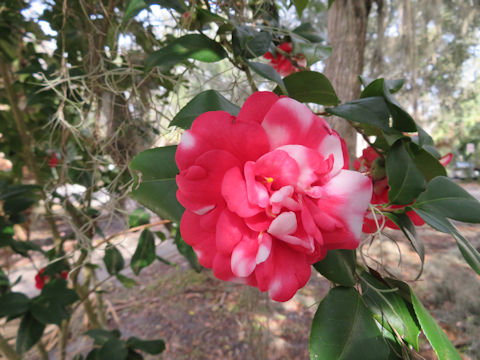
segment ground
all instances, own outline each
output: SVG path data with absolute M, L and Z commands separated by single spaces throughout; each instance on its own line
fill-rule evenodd
M 318 303 L 330 288 L 330 283 L 314 272 L 310 281 L 292 300 L 282 303 L 271 301 L 267 295 L 244 285 L 225 282 L 215 279 L 208 269 L 198 273 L 189 268 L 185 260 L 173 250 L 172 245 L 165 242 L 159 246 L 159 252 L 177 265 L 170 265 L 157 262 L 142 271 L 134 288 L 126 289 L 118 281 L 108 280 L 104 286 L 109 326 L 118 327 L 124 337 L 135 336 L 148 339 L 163 338 L 167 347 L 160 359 L 225 359 L 237 360 L 252 359 L 308 359 L 308 340 L 310 325 Z M 417 282 L 413 281 L 420 269 L 420 261 L 408 242 L 399 231 L 390 231 L 382 238 L 370 245 L 370 239 L 365 238 L 361 250 L 365 262 L 378 270 L 389 272 L 411 284 L 422 301 L 443 327 L 454 344 L 462 353 L 464 359 L 480 359 L 480 277 L 471 270 L 461 256 L 453 239 L 423 226 L 418 231 L 426 246 L 426 258 L 422 277 Z M 83 314 L 77 310 L 72 319 L 72 329 L 74 333 L 68 349 L 70 360 L 77 353 L 85 352 L 92 344 L 86 336 L 78 336 L 86 329 Z M 480 225 L 457 224 L 461 233 L 470 240 L 473 246 L 480 250 Z M 420 352 L 424 359 L 436 359 L 435 355 L 423 337 Z M 128 244 L 135 243 L 135 234 L 129 234 L 133 237 L 122 240 L 122 251 L 132 254 Z M 51 350 L 51 358 L 56 359 L 54 335 L 48 335 L 52 341 L 45 341 Z M 480 192 L 480 184 L 465 185 L 472 192 L 478 196 Z M 14 323 L 3 329 L 13 337 Z M 29 359 L 36 359 L 36 353 L 32 350 Z M 56 331 L 53 326 L 46 329 L 52 334 Z M 28 267 L 20 262 L 21 268 Z

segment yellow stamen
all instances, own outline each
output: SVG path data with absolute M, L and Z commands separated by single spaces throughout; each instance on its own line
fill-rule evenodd
M 275 180 L 271 177 L 265 177 L 266 182 L 269 183 L 271 183 Z

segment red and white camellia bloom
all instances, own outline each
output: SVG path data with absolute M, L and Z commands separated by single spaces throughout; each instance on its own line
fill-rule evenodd
M 240 281 L 268 292 L 271 298 L 277 301 L 287 301 L 309 280 L 312 264 L 324 258 L 329 249 L 355 249 L 359 244 L 364 213 L 370 201 L 372 190 L 371 180 L 358 172 L 347 170 L 348 158 L 344 141 L 324 120 L 316 116 L 304 105 L 292 99 L 269 92 L 257 92 L 247 99 L 237 117 L 223 111 L 206 112 L 195 119 L 190 130 L 183 134 L 176 153 L 176 161 L 179 168 L 177 198 L 186 209 L 179 226 L 184 240 L 193 247 L 202 265 L 213 270 L 215 276 L 221 279 Z

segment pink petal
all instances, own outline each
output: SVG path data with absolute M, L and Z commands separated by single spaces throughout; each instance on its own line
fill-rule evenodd
M 295 160 L 299 168 L 300 172 L 297 184 L 297 188 L 303 190 L 308 188 L 311 184 L 317 180 L 316 170 L 322 167 L 324 163 L 322 156 L 314 150 L 308 148 L 301 145 L 286 145 L 278 148 L 278 149 L 287 152 L 289 156 Z
M 215 232 L 203 228 L 200 223 L 201 216 L 199 216 L 188 210 L 185 210 L 180 223 L 180 232 L 185 242 L 193 247 L 198 257 L 200 264 L 208 268 L 212 267 L 214 257 L 216 252 L 215 247 Z
M 324 138 L 318 149 L 319 153 L 326 159 L 331 155 L 333 155 L 334 161 L 330 176 L 336 175 L 340 170 L 344 168 L 345 160 L 348 159 L 348 153 L 346 154 L 347 158 L 345 158 L 341 138 L 335 133 L 331 134 L 333 135 L 329 135 Z M 348 168 L 348 161 L 347 166 Z
M 232 273 L 231 266 L 231 257 L 218 252 L 215 256 L 213 263 L 213 272 L 215 276 L 216 277 L 222 280 L 227 281 L 233 280 L 236 276 Z
M 328 214 L 342 220 L 348 231 L 352 232 L 358 239 L 360 237 L 364 213 L 370 202 L 372 191 L 372 184 L 370 179 L 358 172 L 347 170 L 340 170 L 340 172 L 329 181 L 324 187 L 324 192 L 325 196 L 318 200 L 317 204 L 320 209 L 329 209 Z
M 262 125 L 266 132 L 270 142 L 270 148 L 274 149 L 280 146 L 290 144 L 303 144 L 303 138 L 309 131 L 313 123 L 317 118 L 306 105 L 290 98 L 284 97 L 275 102 L 269 111 L 266 115 Z
M 221 192 L 230 211 L 231 211 L 242 217 L 250 217 L 259 213 L 262 209 L 255 205 L 248 202 L 246 184 L 239 169 L 237 168 L 233 168 L 225 173 L 221 187 Z
M 257 280 L 259 289 L 262 291 L 268 290 L 271 298 L 276 301 L 287 301 L 292 298 L 296 291 L 305 285 L 309 278 L 311 273 L 311 268 L 310 263 L 307 263 L 305 255 L 291 250 L 288 246 L 280 243 L 274 243 L 271 252 L 270 257 L 264 262 L 258 265 L 255 271 L 255 275 Z
M 218 251 L 226 255 L 230 255 L 237 244 L 242 240 L 243 234 L 247 230 L 241 218 L 227 209 L 225 209 L 220 216 L 217 223 L 216 228 L 216 247 Z
M 258 250 L 258 240 L 251 234 L 246 234 L 240 242 L 236 246 L 232 253 L 231 260 L 231 267 L 233 274 L 239 277 L 246 277 L 250 275 L 254 270 L 256 266 L 256 258 Z
M 440 163 L 445 167 L 450 163 L 453 158 L 453 154 L 451 153 L 449 153 L 440 158 Z
M 295 160 L 290 157 L 285 151 L 275 150 L 266 154 L 257 160 L 255 166 L 255 172 L 258 176 L 266 179 L 271 178 L 273 182 L 271 184 L 278 188 L 288 185 L 294 185 L 297 183 L 299 174 L 299 167 Z
M 279 99 L 277 95 L 271 92 L 264 91 L 266 92 L 256 92 L 249 96 L 242 107 L 237 117 L 237 121 L 251 122 L 255 122 L 260 124 L 263 120 L 266 114 L 270 109 L 275 102 Z M 274 57 L 270 53 L 270 56 Z
M 233 167 L 239 166 L 238 159 L 226 151 L 218 150 L 210 150 L 197 158 L 194 165 L 183 170 L 176 178 L 178 187 L 177 198 L 182 205 L 189 210 L 202 212 L 209 208 L 213 209 L 213 207 L 223 201 L 220 190 L 223 177 L 226 171 Z
M 256 257 L 256 263 L 258 264 L 262 263 L 267 260 L 270 255 L 271 251 L 272 243 L 272 239 L 270 235 L 266 233 L 261 233 L 259 236 L 258 244 L 259 243 L 258 249 Z
M 243 163 L 249 160 L 255 160 L 269 150 L 269 142 L 264 130 L 259 124 L 252 122 L 238 121 L 231 115 L 222 111 L 211 111 L 203 114 L 196 118 L 193 123 L 191 129 L 185 132 L 178 146 L 176 153 L 176 161 L 180 171 L 192 165 L 201 154 L 213 149 L 220 149 L 229 152 Z
M 286 212 L 282 213 L 272 221 L 268 230 L 269 233 L 274 236 L 277 237 L 294 233 L 297 228 L 297 220 L 296 216 L 294 212 L 290 211 L 291 212 Z
M 267 188 L 260 182 L 256 181 L 255 176 L 255 163 L 252 161 L 248 161 L 245 165 L 244 170 L 247 192 L 248 199 L 251 204 L 255 204 L 265 209 L 268 205 L 269 200 L 269 196 Z

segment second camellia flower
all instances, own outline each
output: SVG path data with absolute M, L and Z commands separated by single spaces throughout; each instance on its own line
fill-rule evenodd
M 181 233 L 185 241 L 193 247 L 202 265 L 212 270 L 219 279 L 241 281 L 268 292 L 271 298 L 278 301 L 287 301 L 309 280 L 312 264 L 323 259 L 328 251 L 334 249 L 355 249 L 359 243 L 364 213 L 370 201 L 372 190 L 371 180 L 358 172 L 347 170 L 348 158 L 344 141 L 324 120 L 316 116 L 304 105 L 292 99 L 278 96 L 270 92 L 257 92 L 248 98 L 237 117 L 222 111 L 207 112 L 195 119 L 190 130 L 184 133 L 176 153 L 176 161 L 179 168 L 177 198 L 186 209 L 181 221 Z

